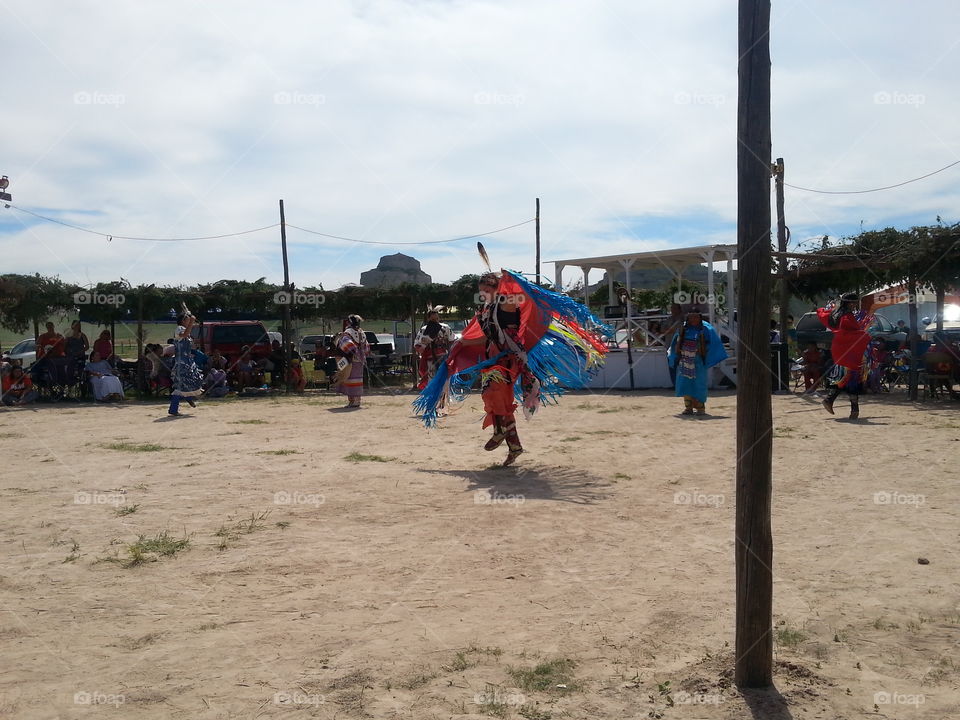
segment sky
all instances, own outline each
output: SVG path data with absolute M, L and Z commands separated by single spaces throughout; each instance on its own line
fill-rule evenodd
M 223 239 L 174 242 L 109 239 L 40 220 L 17 208 L 111 235 L 176 238 L 229 234 L 277 224 L 281 197 L 289 224 L 327 234 L 385 244 L 361 244 L 288 229 L 291 280 L 301 287 L 352 284 L 383 255 L 402 252 L 416 257 L 437 283 L 483 270 L 473 241 L 411 245 L 487 232 L 531 220 L 540 197 L 543 274 L 553 279 L 553 260 L 736 241 L 737 18 L 734 0 L 568 0 L 325 0 L 321 2 L 164 2 L 5 0 L 0 4 L 0 41 L 4 50 L 3 101 L 0 105 L 0 174 L 9 175 L 14 208 L 0 208 L 0 273 L 40 273 L 81 285 L 124 278 L 132 283 L 191 284 L 224 279 L 283 281 L 279 227 Z M 772 3 L 772 156 L 785 158 L 787 184 L 823 190 L 858 190 L 898 183 L 960 160 L 960 6 L 954 0 L 785 1 Z M 837 238 L 867 229 L 960 221 L 960 166 L 894 190 L 854 195 L 815 194 L 787 188 L 785 212 L 794 247 L 823 233 Z M 495 265 L 533 273 L 535 231 L 530 223 L 482 238 Z

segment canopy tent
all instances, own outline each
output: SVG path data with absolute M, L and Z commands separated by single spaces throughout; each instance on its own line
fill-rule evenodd
M 574 266 L 581 270 L 583 278 L 583 296 L 586 304 L 589 293 L 589 278 L 591 270 L 599 269 L 607 272 L 609 306 L 616 306 L 618 301 L 614 285 L 614 273 L 623 272 L 628 296 L 631 289 L 631 272 L 640 269 L 666 268 L 673 274 L 679 290 L 684 270 L 693 265 L 707 265 L 707 291 L 705 296 L 689 298 L 690 302 L 681 302 L 687 309 L 697 305 L 721 334 L 726 336 L 735 351 L 737 333 L 735 326 L 736 294 L 734 276 L 737 245 L 719 244 L 614 255 L 554 260 L 556 289 L 564 288 L 563 269 Z M 664 315 L 639 314 L 628 300 L 624 314 L 605 313 L 608 321 L 619 330 L 625 329 L 628 337 L 639 338 L 639 344 L 634 350 L 640 354 L 635 364 L 631 357 L 629 364 L 630 387 L 634 387 L 637 381 L 641 387 L 658 387 L 669 386 L 669 378 L 662 362 L 655 362 L 651 367 L 644 356 L 648 353 L 664 353 L 671 339 L 657 332 L 657 321 L 665 319 Z M 726 284 L 718 293 L 714 279 L 714 263 L 725 263 Z M 616 387 L 625 381 L 622 372 L 619 380 L 606 379 L 602 387 Z M 735 370 L 725 367 L 720 370 L 733 380 Z M 645 372 L 644 367 L 659 368 L 654 374 Z M 723 305 L 725 310 L 722 316 L 718 313 L 718 305 Z M 641 377 L 635 379 L 634 364 Z

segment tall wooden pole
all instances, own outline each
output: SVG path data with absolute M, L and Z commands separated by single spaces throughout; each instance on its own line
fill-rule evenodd
M 772 425 L 769 337 L 769 308 L 771 288 L 770 201 L 771 138 L 770 117 L 770 63 L 769 40 L 770 0 L 739 0 L 739 62 L 737 156 L 738 184 L 738 318 L 739 340 L 737 348 L 737 445 L 735 555 L 736 563 L 736 609 L 735 682 L 740 687 L 764 687 L 772 684 L 772 555 L 771 506 Z
M 284 292 L 289 294 L 288 301 L 283 305 L 282 324 L 283 349 L 285 360 L 285 366 L 284 371 L 288 376 L 281 379 L 282 385 L 289 393 L 289 385 L 288 380 L 292 357 L 290 343 L 290 306 L 293 301 L 289 277 L 284 206 L 284 200 L 279 200 L 282 256 L 284 276 Z
M 779 272 L 780 276 L 779 291 L 779 301 L 780 311 L 778 320 L 781 334 L 781 342 L 787 343 L 787 322 L 789 299 L 789 287 L 787 279 L 788 260 L 786 256 L 788 239 L 784 208 L 785 204 L 784 197 L 785 168 L 783 158 L 777 158 L 773 171 L 775 180 L 777 223 L 777 236 L 779 256 Z
M 541 258 L 540 235 L 540 202 L 539 198 L 536 198 L 535 232 L 536 250 L 535 273 L 536 273 L 535 280 L 537 285 L 541 285 L 540 270 Z M 555 288 L 558 293 L 560 290 Z

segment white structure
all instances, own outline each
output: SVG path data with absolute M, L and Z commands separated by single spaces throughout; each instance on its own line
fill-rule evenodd
M 675 297 L 686 311 L 697 306 L 720 334 L 727 337 L 731 344 L 731 358 L 735 357 L 736 341 L 735 315 L 736 299 L 733 264 L 736 257 L 736 245 L 710 245 L 704 246 L 605 256 L 555 260 L 555 288 L 560 291 L 563 287 L 563 270 L 568 267 L 580 268 L 583 278 L 584 303 L 588 300 L 590 271 L 596 269 L 607 271 L 609 307 L 618 306 L 613 277 L 615 273 L 624 272 L 627 291 L 631 289 L 631 270 L 665 268 L 675 275 L 678 289 L 684 270 L 692 265 L 707 265 L 707 293 L 701 296 Z M 668 315 L 646 313 L 627 302 L 622 311 L 608 313 L 605 319 L 617 329 L 617 339 L 624 338 L 608 355 L 607 365 L 591 386 L 597 388 L 646 388 L 671 386 L 665 357 L 666 349 L 672 338 L 665 337 L 659 328 Z M 725 263 L 726 285 L 718 291 L 714 282 L 714 267 L 715 263 Z M 721 372 L 735 382 L 735 364 L 731 359 L 719 367 Z M 722 315 L 717 311 L 721 305 L 724 310 Z

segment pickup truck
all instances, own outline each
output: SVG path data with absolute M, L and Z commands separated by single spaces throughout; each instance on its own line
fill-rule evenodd
M 251 358 L 256 359 L 267 357 L 272 350 L 268 332 L 261 321 L 210 321 L 194 326 L 191 333 L 199 349 L 208 355 L 215 349 L 232 361 L 239 357 L 244 346 L 249 346 Z

